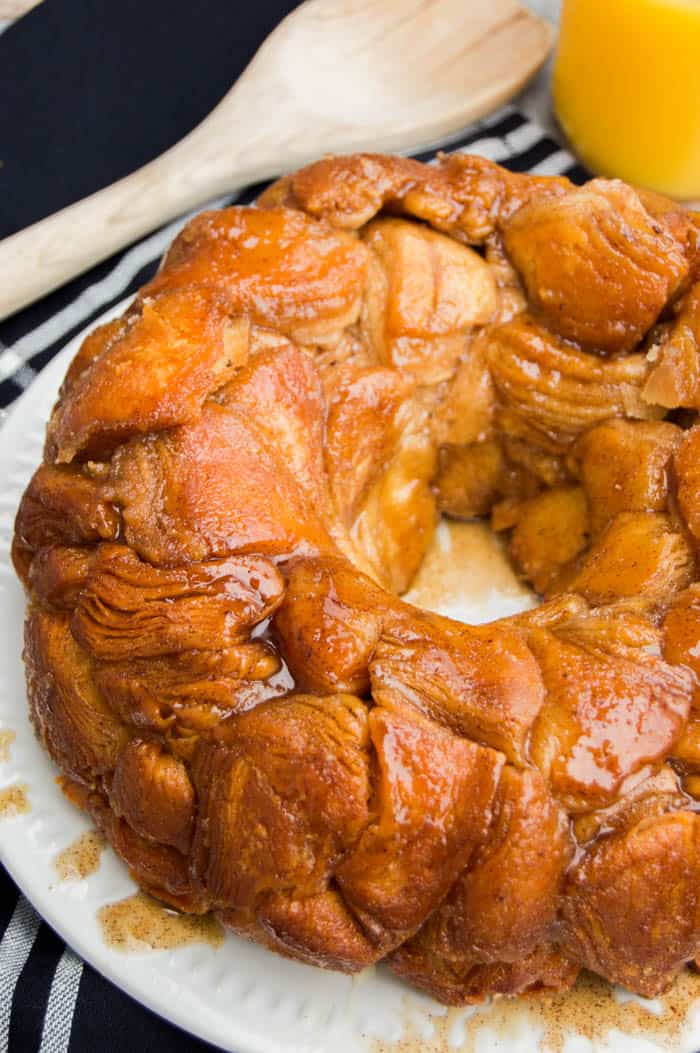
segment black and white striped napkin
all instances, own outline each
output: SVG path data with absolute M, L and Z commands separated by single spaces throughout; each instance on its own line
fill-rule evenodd
M 0 865 L 0 1053 L 50 1053 L 123 1052 L 195 1053 L 212 1047 L 187 1035 L 137 1004 L 80 960 L 40 918 Z M 0 405 L 6 412 L 46 364 L 73 337 L 113 305 L 135 291 L 151 277 L 162 254 L 187 218 L 182 218 L 140 242 L 0 325 Z M 515 109 L 507 108 L 475 126 L 448 149 L 479 153 L 512 169 L 547 175 L 563 174 L 580 183 L 589 175 L 567 152 Z M 261 188 L 253 187 L 235 199 L 240 202 L 252 201 Z M 215 202 L 215 207 L 230 203 L 229 199 Z M 433 153 L 419 157 L 429 161 Z

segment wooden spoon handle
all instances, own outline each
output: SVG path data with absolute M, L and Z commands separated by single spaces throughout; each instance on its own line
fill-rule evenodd
M 238 189 L 250 181 L 251 174 L 241 167 L 238 171 L 228 162 L 219 182 L 204 158 L 197 158 L 188 137 L 152 162 L 119 181 L 1 241 L 0 248 L 0 320 L 44 295 L 175 217 L 220 194 Z

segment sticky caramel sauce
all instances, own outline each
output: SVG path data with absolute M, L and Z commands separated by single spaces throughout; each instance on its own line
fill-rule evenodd
M 108 844 L 102 834 L 95 830 L 91 830 L 83 833 L 65 849 L 58 853 L 53 862 L 60 881 L 68 881 L 83 880 L 99 869 L 101 853 Z
M 16 737 L 16 733 L 14 731 L 7 729 L 0 729 L 0 762 L 7 762 L 10 757 L 10 748 Z
M 0 791 L 0 819 L 12 817 L 30 812 L 30 804 L 27 795 L 27 788 L 26 784 L 14 784 Z
M 97 913 L 103 937 L 108 946 L 125 953 L 152 950 L 172 949 L 192 944 L 203 943 L 215 948 L 219 947 L 224 939 L 224 930 L 212 915 L 184 915 L 166 907 L 142 891 L 127 898 L 104 906 Z
M 584 972 L 571 991 L 553 996 L 525 995 L 512 999 L 501 998 L 482 1006 L 448 1010 L 418 1023 L 416 1009 L 407 1012 L 403 1038 L 395 1042 L 376 1040 L 371 1047 L 372 1053 L 476 1053 L 487 1048 L 483 1031 L 487 1030 L 504 1050 L 523 1042 L 546 1053 L 562 1053 L 568 1039 L 575 1035 L 594 1043 L 605 1039 L 611 1030 L 618 1030 L 629 1036 L 652 1041 L 675 1048 L 684 1030 L 689 1012 L 700 996 L 700 975 L 689 969 L 683 971 L 667 994 L 650 1002 L 622 995 L 602 978 Z

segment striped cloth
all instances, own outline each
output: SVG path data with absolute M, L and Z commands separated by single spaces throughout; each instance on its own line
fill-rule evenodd
M 126 1050 L 193 1053 L 212 1048 L 176 1029 L 137 1004 L 82 962 L 40 918 L 0 865 L 0 1053 L 74 1053 L 97 1050 L 107 1053 Z M 73 337 L 114 304 L 135 291 L 152 276 L 161 255 L 188 217 L 183 217 L 140 242 L 0 325 L 0 412 L 4 412 L 58 351 Z M 509 107 L 475 127 L 451 146 L 486 156 L 514 170 L 549 175 L 566 174 L 575 182 L 582 182 L 588 175 L 571 155 L 518 112 Z M 240 202 L 252 201 L 261 188 L 255 186 L 236 198 Z M 232 202 L 227 199 L 211 203 L 213 208 Z M 418 156 L 430 161 L 432 153 Z

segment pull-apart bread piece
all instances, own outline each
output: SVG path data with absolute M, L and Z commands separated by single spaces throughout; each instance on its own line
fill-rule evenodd
M 583 967 L 653 997 L 700 954 L 700 424 L 700 218 L 659 197 L 599 178 L 581 189 L 564 180 L 512 174 L 480 158 L 452 154 L 428 166 L 407 159 L 360 155 L 322 160 L 270 187 L 256 205 L 205 213 L 189 223 L 124 315 L 88 335 L 69 369 L 48 426 L 45 453 L 19 507 L 12 556 L 29 595 L 25 650 L 29 704 L 35 731 L 62 773 L 65 792 L 92 815 L 142 888 L 182 911 L 215 913 L 234 931 L 298 960 L 352 973 L 382 959 L 399 975 L 453 1005 L 528 990 L 565 990 Z M 484 626 L 466 626 L 400 601 L 422 560 L 440 512 L 460 518 L 488 517 L 507 542 L 515 567 L 544 599 L 533 611 Z

